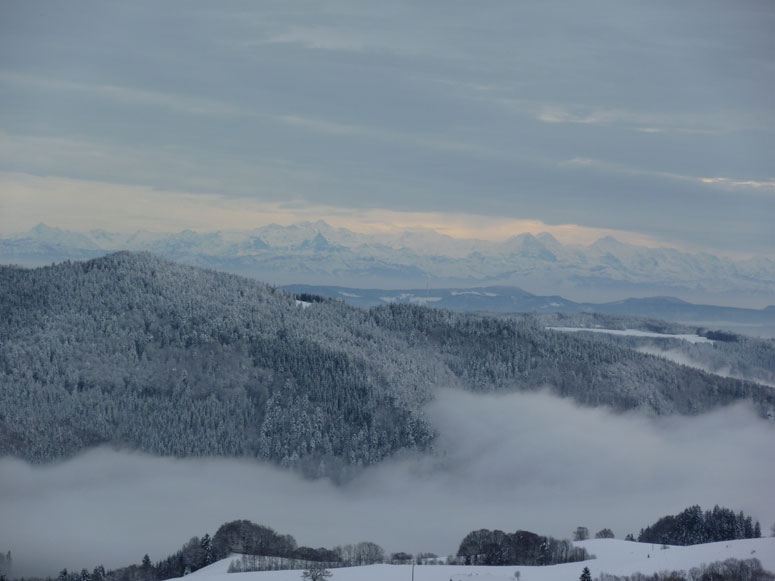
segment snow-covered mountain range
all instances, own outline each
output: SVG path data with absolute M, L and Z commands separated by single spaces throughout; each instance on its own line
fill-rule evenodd
M 86 259 L 117 250 L 148 251 L 173 260 L 251 276 L 276 284 L 335 284 L 366 288 L 415 288 L 448 286 L 465 287 L 492 285 L 516 285 L 535 293 L 562 294 L 574 300 L 601 302 L 636 296 L 671 295 L 693 301 L 761 307 L 771 303 L 775 292 L 775 260 L 768 257 L 733 260 L 705 253 L 690 253 L 671 248 L 654 248 L 623 243 L 609 236 L 588 245 L 562 244 L 550 234 L 521 234 L 499 243 L 470 239 L 458 239 L 427 229 L 365 235 L 319 221 L 283 226 L 272 224 L 248 231 L 199 233 L 190 230 L 174 233 L 139 231 L 129 234 L 93 230 L 82 234 L 40 224 L 25 233 L 0 237 L 0 262 L 37 265 L 68 259 Z

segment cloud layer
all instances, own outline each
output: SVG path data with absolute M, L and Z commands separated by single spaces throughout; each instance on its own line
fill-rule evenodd
M 632 232 L 664 241 L 722 250 L 772 254 L 775 243 L 769 217 L 775 214 L 772 160 L 775 156 L 772 62 L 775 7 L 767 3 L 685 2 L 603 2 L 594 9 L 569 1 L 554 5 L 493 1 L 485 12 L 468 2 L 380 3 L 337 0 L 320 6 L 294 1 L 250 5 L 137 1 L 131 6 L 87 0 L 76 5 L 51 2 L 37 7 L 15 0 L 5 3 L 0 29 L 0 170 L 171 192 L 222 196 L 239 205 L 294 202 L 301 215 L 322 206 L 360 211 L 467 214 Z M 0 193 L 4 213 L 16 208 L 54 226 L 78 217 L 75 209 L 62 214 Z M 109 213 L 99 204 L 79 216 L 97 227 L 115 220 L 159 222 L 162 212 Z M 182 212 L 184 227 L 218 230 L 237 218 L 214 214 L 206 224 Z
M 101 449 L 53 466 L 33 467 L 12 459 L 0 459 L 0 512 L 5 516 L 0 531 L 0 550 L 12 549 L 19 574 L 52 574 L 62 567 L 116 566 L 139 561 L 146 552 L 155 560 L 168 555 L 194 535 L 213 534 L 220 523 L 244 517 L 294 535 L 299 543 L 320 547 L 371 539 L 391 551 L 454 553 L 464 534 L 476 528 L 526 529 L 565 538 L 580 524 L 594 531 L 610 526 L 619 537 L 695 503 L 710 508 L 716 503 L 753 514 L 766 530 L 775 518 L 769 483 L 775 478 L 775 429 L 742 406 L 695 418 L 672 418 L 655 421 L 631 415 L 613 415 L 603 410 L 582 409 L 542 393 L 483 396 L 442 390 L 429 411 L 440 433 L 434 456 L 401 458 L 368 470 L 342 488 L 325 481 L 307 481 L 264 464 L 246 460 L 199 459 L 175 460 Z

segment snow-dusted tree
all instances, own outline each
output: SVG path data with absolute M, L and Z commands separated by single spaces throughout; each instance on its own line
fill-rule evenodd
M 151 562 L 148 554 L 144 554 L 141 564 L 141 577 L 142 581 L 152 581 L 155 577 L 155 573 L 154 568 Z
M 328 578 L 332 576 L 332 573 L 323 567 L 318 565 L 312 565 L 309 569 L 302 572 L 302 579 L 313 581 L 323 581 Z
M 91 577 L 92 581 L 106 581 L 106 572 L 104 566 L 100 564 L 95 567 L 92 572 Z
M 212 545 L 212 540 L 209 534 L 205 534 L 202 538 L 201 543 L 201 548 L 204 554 L 204 566 L 211 564 L 213 562 Z

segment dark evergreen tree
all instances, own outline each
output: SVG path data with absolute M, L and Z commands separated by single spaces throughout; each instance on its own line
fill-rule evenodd
M 201 547 L 204 554 L 204 565 L 208 565 L 214 562 L 213 559 L 212 540 L 209 534 L 205 534 L 202 539 L 201 543 Z
M 592 581 L 592 579 L 590 571 L 588 567 L 584 567 L 580 576 L 579 581 Z
M 106 581 L 106 572 L 104 566 L 100 564 L 95 567 L 92 572 L 91 577 L 92 581 Z

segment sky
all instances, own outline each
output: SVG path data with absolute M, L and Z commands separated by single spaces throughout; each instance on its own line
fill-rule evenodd
M 599 232 L 618 232 L 622 239 L 730 254 L 772 256 L 775 252 L 775 109 L 772 98 L 775 87 L 775 3 L 763 0 L 541 2 L 373 1 L 152 2 L 0 0 L 0 234 L 25 230 L 40 222 L 77 230 L 227 230 L 321 218 L 355 230 L 430 226 L 453 235 L 501 239 L 523 231 L 554 230 L 585 240 Z
M 771 484 L 775 476 L 775 428 L 743 405 L 692 418 L 680 417 L 653 419 L 633 414 L 616 415 L 604 409 L 582 408 L 544 393 L 514 393 L 494 396 L 442 390 L 431 405 L 428 414 L 439 432 L 433 456 L 408 456 L 369 468 L 342 487 L 323 479 L 308 480 L 258 461 L 227 459 L 170 459 L 104 449 L 92 450 L 67 462 L 35 467 L 12 458 L 0 458 L 0 513 L 6 526 L 0 526 L 0 550 L 12 549 L 16 575 L 54 575 L 63 568 L 78 570 L 102 563 L 108 568 L 140 562 L 146 552 L 154 562 L 174 553 L 193 536 L 213 535 L 221 523 L 244 518 L 294 536 L 300 546 L 326 547 L 369 540 L 392 552 L 454 554 L 466 533 L 483 528 L 513 532 L 520 529 L 569 539 L 577 526 L 586 526 L 592 534 L 607 527 L 620 539 L 697 503 L 706 511 L 718 504 L 758 519 L 766 536 L 775 518 Z

